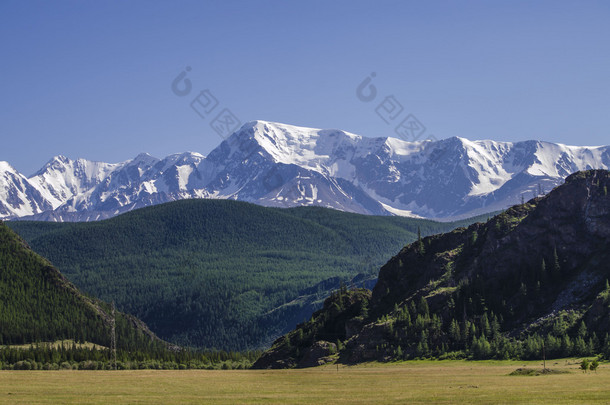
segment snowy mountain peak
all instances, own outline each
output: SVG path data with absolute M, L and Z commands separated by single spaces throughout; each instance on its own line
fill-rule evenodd
M 539 141 L 516 142 L 474 141 L 459 137 L 433 141 L 408 142 L 390 137 L 367 138 L 337 129 L 315 129 L 259 120 L 248 122 L 206 156 L 193 152 L 172 154 L 162 159 L 143 153 L 128 161 L 111 164 L 80 159 L 71 160 L 63 156 L 55 157 L 33 176 L 26 178 L 5 162 L 0 162 L 0 219 L 35 215 L 40 220 L 95 220 L 110 217 L 135 208 L 186 198 L 219 198 L 243 200 L 269 206 L 286 207 L 316 205 L 357 213 L 384 215 L 404 215 L 443 219 L 459 218 L 500 210 L 536 195 L 540 187 L 549 191 L 574 171 L 610 168 L 610 147 L 578 147 Z
M 135 158 L 130 161 L 125 162 L 126 165 L 142 165 L 147 166 L 153 165 L 159 161 L 160 159 L 154 157 L 148 153 L 139 153 Z
M 54 162 L 69 163 L 70 161 L 70 159 L 63 155 L 58 155 L 54 157 L 53 157 L 49 163 Z
M 37 176 L 42 175 L 47 172 L 55 170 L 65 170 L 65 168 L 70 166 L 74 162 L 66 157 L 62 155 L 57 155 L 47 162 L 41 169 L 36 172 L 33 176 Z
M 320 168 L 320 163 L 328 160 L 337 149 L 353 146 L 362 141 L 361 136 L 334 129 L 322 129 L 302 127 L 266 121 L 252 121 L 243 125 L 232 137 L 228 143 L 241 149 L 247 143 L 246 139 L 255 142 L 260 152 L 264 152 L 276 163 L 297 165 L 312 168 Z
M 5 172 L 16 172 L 16 170 L 11 166 L 9 162 L 5 161 L 0 161 L 0 173 Z

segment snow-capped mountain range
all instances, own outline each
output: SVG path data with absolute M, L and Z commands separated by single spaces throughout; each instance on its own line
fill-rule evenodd
M 187 198 L 210 198 L 243 200 L 266 206 L 287 207 L 315 205 L 364 214 L 413 216 L 441 219 L 455 219 L 503 209 L 538 194 L 540 188 L 547 191 L 563 182 L 564 178 L 575 171 L 610 168 L 610 146 L 580 147 L 536 141 L 517 142 L 473 141 L 457 137 L 436 141 L 408 142 L 393 138 L 368 138 L 338 130 L 322 130 L 254 120 L 246 124 L 224 141 L 206 157 L 190 152 L 168 156 L 161 160 L 144 153 L 127 162 L 111 164 L 56 156 L 30 178 L 20 174 L 6 162 L 0 162 L 0 219 L 24 218 L 57 221 L 83 221 L 103 219 L 137 208 Z

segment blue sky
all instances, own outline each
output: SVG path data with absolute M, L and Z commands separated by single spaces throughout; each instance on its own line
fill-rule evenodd
M 596 1 L 309 1 L 43 1 L 1 0 L 0 5 L 0 160 L 6 160 L 28 176 L 56 154 L 112 162 L 129 159 L 144 151 L 160 157 L 176 152 L 195 151 L 207 154 L 223 140 L 210 126 L 215 114 L 226 108 L 242 122 L 258 119 L 322 128 L 338 128 L 367 136 L 393 136 L 394 126 L 383 121 L 374 110 L 389 95 L 403 106 L 403 116 L 413 114 L 426 129 L 425 136 L 514 141 L 536 139 L 579 145 L 610 145 L 610 2 Z M 206 88 L 219 104 L 208 116 L 199 116 L 189 105 Z M 356 96 L 356 87 L 373 72 L 377 99 L 365 103 Z M 172 92 L 171 83 L 188 65 L 192 91 L 182 98 Z

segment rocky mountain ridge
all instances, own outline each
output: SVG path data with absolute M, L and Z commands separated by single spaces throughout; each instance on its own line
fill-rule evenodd
M 171 155 L 161 160 L 143 153 L 129 161 L 112 164 L 56 156 L 33 176 L 27 177 L 19 173 L 6 162 L 0 162 L 0 218 L 9 219 L 22 218 L 53 221 L 88 221 L 108 218 L 126 211 L 170 201 L 193 198 L 233 199 L 274 207 L 319 206 L 357 213 L 379 215 L 397 215 L 447 220 L 464 218 L 504 209 L 559 185 L 568 174 L 581 170 L 610 168 L 610 147 L 576 147 L 537 141 L 516 142 L 472 141 L 456 137 L 437 141 L 407 142 L 393 138 L 368 138 L 338 130 L 322 130 L 261 121 L 253 121 L 246 124 L 223 142 L 206 157 L 192 152 Z
M 479 223 L 444 234 L 423 238 L 407 246 L 381 268 L 378 280 L 372 292 L 360 289 L 338 291 L 326 300 L 324 308 L 292 332 L 276 341 L 274 345 L 255 365 L 260 368 L 304 367 L 337 360 L 349 363 L 422 357 L 525 358 L 540 358 L 543 344 L 549 357 L 577 355 L 610 354 L 610 264 L 610 171 L 597 170 L 575 173 L 548 195 L 511 208 L 484 223 Z

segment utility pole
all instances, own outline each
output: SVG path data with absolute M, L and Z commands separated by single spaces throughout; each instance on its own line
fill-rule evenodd
M 115 304 L 113 300 L 112 302 L 111 317 L 111 344 L 112 358 L 113 366 L 114 370 L 117 370 L 116 347 L 116 323 Z
M 543 341 L 542 346 L 543 362 L 543 370 L 546 370 L 546 364 L 545 349 L 545 345 Z

